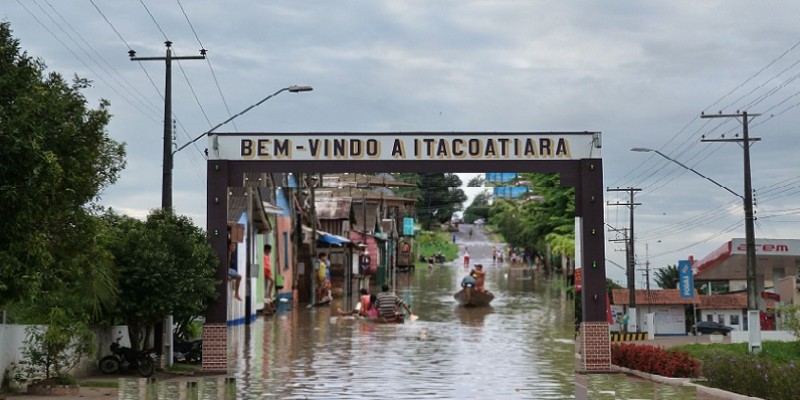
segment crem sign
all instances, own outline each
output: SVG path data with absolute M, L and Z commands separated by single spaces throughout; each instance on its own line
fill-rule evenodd
M 294 161 L 383 160 L 387 161 L 424 160 L 567 160 L 600 157 L 600 133 L 583 132 L 579 133 L 486 133 L 443 134 L 427 133 L 410 134 L 394 133 L 350 134 L 346 133 L 300 134 L 277 133 L 239 134 L 211 134 L 209 159 L 220 159 L 246 161 L 269 161 L 273 160 Z
M 792 239 L 784 239 L 780 240 L 772 239 L 756 239 L 755 244 L 756 254 L 761 255 L 779 255 L 800 256 L 800 240 Z M 745 239 L 732 239 L 731 254 L 746 254 L 746 243 Z
M 784 244 L 755 244 L 756 252 L 759 253 L 761 252 L 766 253 L 774 252 L 778 253 L 782 252 L 785 253 L 789 251 L 789 246 Z M 737 248 L 738 251 L 742 251 L 746 252 L 746 244 L 740 244 Z

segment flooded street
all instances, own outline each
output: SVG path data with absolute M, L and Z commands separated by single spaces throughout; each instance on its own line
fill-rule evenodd
M 229 377 L 191 378 L 187 381 L 149 383 L 143 379 L 121 379 L 119 399 L 378 399 L 692 399 L 717 400 L 721 398 L 698 394 L 694 388 L 664 385 L 621 374 L 576 375 L 573 333 L 574 302 L 567 300 L 563 282 L 533 279 L 531 271 L 519 266 L 493 265 L 490 254 L 493 245 L 477 229 L 471 242 L 463 232 L 458 239 L 462 252 L 467 245 L 474 264 L 482 263 L 486 272 L 486 286 L 496 297 L 489 308 L 464 308 L 457 305 L 453 297 L 466 273 L 461 260 L 397 275 L 397 294 L 412 307 L 419 319 L 398 325 L 377 324 L 339 316 L 336 310 L 344 304 L 337 298 L 330 307 L 307 308 L 303 305 L 272 316 L 261 316 L 250 325 L 229 328 Z
M 400 325 L 381 325 L 336 316 L 341 300 L 328 307 L 308 309 L 302 306 L 288 312 L 261 318 L 253 324 L 234 328 L 230 370 L 236 378 L 236 391 L 241 398 L 307 399 L 340 398 L 483 399 L 487 398 L 520 399 L 571 398 L 574 394 L 573 304 L 563 298 L 563 291 L 553 283 L 535 282 L 520 269 L 491 265 L 491 243 L 479 243 L 477 233 L 474 241 L 460 244 L 469 246 L 473 262 L 483 263 L 487 272 L 486 287 L 497 296 L 490 308 L 465 309 L 457 306 L 453 297 L 465 272 L 460 261 L 398 276 L 397 294 L 410 304 L 419 319 Z

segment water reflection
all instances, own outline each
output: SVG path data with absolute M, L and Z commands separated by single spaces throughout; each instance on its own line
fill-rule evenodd
M 119 388 L 119 400 L 128 400 L 154 399 L 163 400 L 231 400 L 251 397 L 246 393 L 237 394 L 237 386 L 232 378 L 201 378 L 194 380 L 157 382 L 148 379 L 126 378 L 121 378 Z
M 487 287 L 497 295 L 491 307 L 467 309 L 457 306 L 452 296 L 458 288 L 463 272 L 461 268 L 447 266 L 398 275 L 397 294 L 410 304 L 421 319 L 401 325 L 374 324 L 337 316 L 334 310 L 342 305 L 336 302 L 329 308 L 295 309 L 259 320 L 250 326 L 233 328 L 229 359 L 236 378 L 236 394 L 244 398 L 291 399 L 353 398 L 434 399 L 448 398 L 471 399 L 499 398 L 522 399 L 571 398 L 573 394 L 574 343 L 572 339 L 573 309 L 552 284 L 531 279 L 516 279 L 516 273 L 500 267 L 487 267 Z

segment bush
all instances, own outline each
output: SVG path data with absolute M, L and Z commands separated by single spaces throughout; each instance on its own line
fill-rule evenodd
M 720 351 L 709 353 L 701 356 L 702 368 L 702 374 L 706 381 L 706 385 L 750 396 L 759 397 L 772 400 L 797 399 L 797 389 L 796 384 L 800 379 L 800 371 L 791 360 L 788 364 L 774 362 L 757 355 L 749 354 L 736 354 Z
M 417 256 L 422 255 L 426 257 L 431 256 L 438 251 L 441 251 L 442 253 L 448 261 L 452 261 L 458 256 L 459 250 L 458 244 L 452 243 L 449 233 L 443 232 L 422 232 L 415 237 L 416 254 Z
M 52 383 L 64 385 L 70 385 L 75 383 L 74 379 L 69 373 L 82 359 L 92 355 L 93 335 L 83 324 L 75 323 L 70 325 L 63 325 L 55 324 L 47 327 L 29 326 L 26 330 L 26 338 L 23 342 L 21 353 L 23 359 L 15 367 L 14 380 L 23 384 Z
M 611 348 L 612 364 L 627 368 L 658 375 L 666 377 L 695 377 L 699 376 L 700 368 L 700 363 L 696 360 L 692 358 L 685 352 L 669 350 L 647 345 L 625 344 L 612 344 Z

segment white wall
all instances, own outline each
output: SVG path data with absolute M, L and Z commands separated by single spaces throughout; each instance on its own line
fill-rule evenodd
M 785 342 L 799 340 L 791 332 L 785 331 L 767 331 L 761 330 L 761 336 L 762 344 L 764 340 L 765 341 L 780 341 Z M 731 343 L 745 343 L 749 342 L 749 332 L 745 331 L 732 331 L 730 337 L 731 335 Z
M 0 373 L 4 373 L 12 363 L 18 362 L 21 358 L 21 353 L 20 349 L 25 338 L 25 331 L 26 325 L 16 325 L 0 324 Z
M 97 361 L 103 356 L 111 354 L 110 345 L 117 337 L 122 336 L 120 344 L 128 347 L 130 343 L 126 326 L 115 326 L 106 328 L 98 328 L 94 329 L 95 339 L 97 345 L 95 354 L 87 359 L 70 373 L 77 377 L 87 376 L 96 372 Z M 18 363 L 22 358 L 22 352 L 21 352 L 26 335 L 26 328 L 30 325 L 0 324 L 0 374 L 7 370 L 12 363 Z
M 685 335 L 686 333 L 684 309 L 684 305 L 677 305 L 673 306 L 667 305 L 649 306 L 649 312 L 655 313 L 655 331 L 656 335 Z M 637 316 L 637 320 L 639 324 L 639 332 L 647 332 L 647 323 L 648 305 L 639 305 L 636 310 Z

